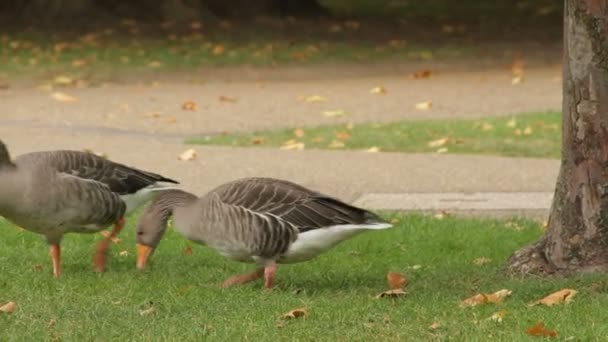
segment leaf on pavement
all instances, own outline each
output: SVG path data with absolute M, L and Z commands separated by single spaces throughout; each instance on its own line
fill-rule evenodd
M 418 70 L 412 74 L 412 77 L 415 79 L 422 79 L 431 77 L 432 71 L 428 69 L 420 69 L 422 70 Z
M 178 160 L 185 161 L 189 161 L 194 159 L 197 157 L 197 153 L 196 150 L 191 148 L 183 152 L 178 156 Z
M 382 86 L 379 86 L 372 88 L 370 91 L 371 94 L 380 95 L 385 95 L 387 92 L 386 88 Z
M 312 103 L 317 102 L 324 102 L 328 100 L 324 97 L 319 95 L 311 95 L 304 98 L 305 103 L 306 102 Z
M 432 106 L 432 102 L 430 101 L 426 101 L 418 103 L 415 104 L 415 108 L 419 110 L 427 110 L 431 108 Z
M 323 115 L 329 117 L 334 117 L 345 116 L 346 114 L 347 113 L 343 110 L 326 110 L 328 111 L 323 111 Z
M 235 103 L 239 101 L 235 98 L 227 96 L 222 95 L 218 97 L 220 102 Z
M 57 101 L 62 102 L 73 102 L 77 101 L 77 98 L 61 92 L 55 92 L 51 94 L 51 98 Z
M 187 100 L 189 101 L 185 101 L 182 105 L 182 109 L 184 110 L 191 111 L 195 111 L 197 110 L 197 106 L 196 102 L 195 102 L 191 100 Z

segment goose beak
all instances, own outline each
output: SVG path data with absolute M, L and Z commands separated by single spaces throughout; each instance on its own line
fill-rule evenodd
M 153 250 L 153 248 L 149 246 L 141 244 L 137 244 L 137 268 L 141 270 L 145 268 L 147 261 Z

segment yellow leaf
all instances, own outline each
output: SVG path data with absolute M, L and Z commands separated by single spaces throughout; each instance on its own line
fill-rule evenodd
M 522 131 L 523 135 L 531 135 L 533 131 L 531 127 L 529 126 L 528 126 Z
M 430 101 L 426 101 L 422 102 L 415 104 L 415 108 L 419 110 L 427 110 L 431 108 L 432 106 L 432 102 Z
M 346 112 L 343 110 L 327 110 L 329 111 L 324 111 L 323 114 L 324 115 L 328 117 L 335 117 L 342 116 L 346 115 Z
M 433 322 L 429 327 L 430 330 L 435 330 L 441 327 L 441 325 L 437 322 Z
M 518 128 L 519 129 L 515 129 L 513 132 L 513 134 L 517 136 L 521 136 L 522 134 L 522 130 Z
M 52 98 L 57 101 L 64 102 L 74 102 L 78 100 L 74 97 L 64 93 L 60 92 L 55 92 L 51 94 L 51 98 Z
M 493 125 L 489 123 L 483 123 L 481 127 L 482 131 L 489 131 L 493 129 Z
M 523 81 L 523 76 L 519 75 L 515 76 L 511 79 L 512 86 L 513 85 L 517 85 L 522 83 Z
M 506 310 L 500 310 L 502 311 L 495 312 L 490 318 L 490 320 L 501 323 L 506 314 Z
M 119 255 L 123 257 L 125 257 L 129 255 L 128 251 L 126 250 L 124 250 L 120 252 Z
M 292 139 L 283 143 L 283 144 L 280 148 L 280 149 L 285 150 L 302 150 L 305 148 L 305 144 L 294 139 Z
M 295 128 L 293 132 L 294 136 L 297 136 L 295 137 L 300 138 L 304 136 L 305 134 L 305 133 L 304 129 L 300 128 Z
M 484 257 L 480 257 L 473 260 L 473 263 L 476 265 L 483 265 L 491 262 L 492 260 L 490 258 Z
M 446 144 L 450 139 L 449 137 L 444 137 L 439 139 L 431 141 L 428 144 L 428 146 L 432 148 L 439 147 L 440 147 Z
M 64 86 L 70 85 L 74 83 L 74 79 L 70 77 L 62 75 L 58 75 L 60 76 L 56 76 L 53 80 L 53 83 L 57 85 Z
M 443 154 L 441 153 L 446 153 L 448 152 L 448 148 L 444 147 L 438 149 L 437 148 L 436 153 Z
M 315 102 L 325 102 L 327 99 L 325 97 L 318 95 L 312 95 L 307 97 L 303 100 L 306 102 L 314 103 Z
M 197 106 L 196 102 L 195 102 L 191 100 L 187 100 L 189 101 L 185 101 L 182 105 L 182 109 L 185 110 L 189 111 L 193 111 L 197 110 Z
M 158 61 L 152 61 L 148 63 L 147 66 L 151 68 L 158 68 L 162 66 L 162 63 Z
M 290 319 L 302 317 L 306 315 L 307 313 L 306 309 L 304 308 L 298 308 L 300 309 L 295 309 L 290 311 L 283 315 L 283 318 L 286 319 Z
M 390 298 L 396 298 L 407 295 L 406 294 L 406 293 L 403 289 L 399 288 L 397 289 L 393 289 L 385 291 L 375 296 L 375 298 L 385 298 L 383 297 Z
M 330 148 L 343 148 L 345 146 L 344 142 L 338 140 L 334 140 L 327 146 Z
M 196 150 L 191 148 L 183 152 L 178 156 L 178 160 L 185 161 L 189 161 L 194 159 L 197 157 L 197 153 Z
M 401 274 L 394 272 L 389 272 L 387 275 L 387 281 L 388 285 L 391 290 L 403 288 L 407 283 L 407 280 L 405 276 Z
M 3 312 L 9 314 L 13 313 L 16 309 L 16 303 L 13 301 L 11 301 L 1 306 L 0 307 L 0 312 Z
M 373 146 L 369 148 L 363 151 L 366 151 L 364 152 L 375 153 L 380 152 L 380 148 L 376 146 Z
M 540 305 L 552 306 L 552 305 L 564 303 L 570 303 L 573 299 L 577 292 L 576 290 L 570 289 L 564 289 L 553 293 L 529 305 L 529 306 Z
M 514 117 L 512 117 L 506 124 L 507 127 L 511 128 L 515 128 L 517 124 L 516 118 Z
M 512 291 L 504 289 L 491 294 L 477 294 L 462 301 L 459 307 L 470 307 L 475 306 L 480 304 L 491 303 L 499 303 L 503 301 L 507 297 L 511 295 Z
M 378 86 L 376 87 L 371 89 L 370 92 L 371 94 L 382 95 L 386 94 L 387 92 L 386 88 L 382 86 Z
M 155 307 L 151 307 L 143 310 L 139 310 L 141 311 L 139 312 L 141 316 L 148 316 L 154 314 L 156 311 Z

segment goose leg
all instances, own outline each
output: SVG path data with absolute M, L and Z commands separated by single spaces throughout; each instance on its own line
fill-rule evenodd
M 95 269 L 96 272 L 104 272 L 105 270 L 107 253 L 111 240 L 118 235 L 123 228 L 125 223 L 124 218 L 120 218 L 116 223 L 113 228 L 109 236 L 103 239 L 99 244 L 96 251 L 94 259 Z
M 256 280 L 262 278 L 264 275 L 264 268 L 260 268 L 253 272 L 245 274 L 239 275 L 234 276 L 226 280 L 222 285 L 223 289 L 234 285 L 242 284 Z
M 59 244 L 51 244 L 50 247 L 50 254 L 52 259 L 53 269 L 53 274 L 55 278 L 59 278 L 61 274 L 61 268 L 60 257 L 61 253 L 60 246 Z
M 277 263 L 273 262 L 272 263 L 265 266 L 264 270 L 265 284 L 265 288 L 267 289 L 271 289 L 273 285 L 275 277 L 276 269 L 276 264 Z

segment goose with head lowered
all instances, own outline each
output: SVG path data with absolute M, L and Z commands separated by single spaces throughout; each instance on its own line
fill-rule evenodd
M 328 250 L 340 242 L 366 231 L 384 229 L 392 226 L 373 213 L 288 181 L 269 178 L 245 178 L 221 185 L 200 198 L 183 190 L 169 190 L 156 197 L 144 211 L 137 226 L 138 259 L 136 264 L 139 269 L 145 268 L 148 258 L 159 243 L 166 229 L 168 220 L 172 215 L 174 228 L 188 239 L 212 247 L 225 257 L 238 261 L 255 263 L 258 267 L 254 272 L 232 277 L 223 283 L 224 287 L 248 282 L 265 277 L 265 288 L 272 288 L 277 263 L 293 263 L 309 260 Z
M 118 234 L 125 224 L 124 217 L 158 193 L 175 187 L 168 184 L 178 182 L 157 174 L 129 167 L 103 158 L 92 153 L 68 150 L 36 152 L 21 155 L 12 160 L 5 144 L 0 140 L 0 215 L 27 230 L 44 235 L 50 247 L 54 276 L 59 277 L 61 273 L 60 257 L 61 253 L 60 244 L 64 234 L 71 232 L 84 233 L 98 232 L 113 224 L 114 228 L 109 235 L 98 245 L 94 260 L 96 271 L 104 271 L 106 262 L 106 254 L 110 240 Z

